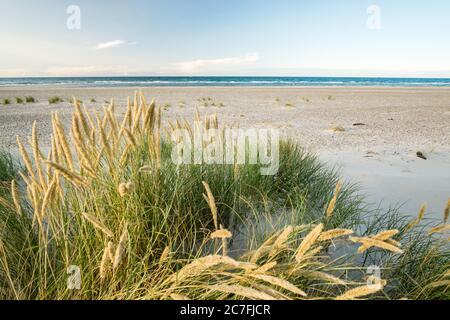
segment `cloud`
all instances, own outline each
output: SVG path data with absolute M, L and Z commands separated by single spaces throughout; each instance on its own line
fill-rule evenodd
M 33 75 L 33 74 L 30 70 L 24 69 L 0 69 L 0 77 L 27 77 Z
M 230 68 L 234 67 L 239 66 L 250 64 L 259 60 L 259 53 L 249 53 L 244 56 L 214 59 L 200 59 L 175 63 L 171 65 L 170 70 L 179 72 L 184 73 L 195 73 L 213 71 L 223 71 Z
M 121 46 L 126 43 L 125 42 L 124 40 L 115 40 L 107 42 L 97 44 L 94 49 L 95 50 L 99 50 L 112 48 Z
M 127 75 L 129 72 L 128 68 L 124 66 L 98 66 L 94 65 L 92 66 L 85 66 L 63 67 L 57 67 L 51 68 L 46 70 L 46 74 L 50 76 L 91 76 L 114 75 Z

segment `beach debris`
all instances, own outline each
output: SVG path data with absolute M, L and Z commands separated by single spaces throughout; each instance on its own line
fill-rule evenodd
M 340 126 L 335 126 L 329 129 L 332 131 L 335 132 L 344 132 L 346 131 L 344 127 Z
M 354 123 L 353 126 L 366 126 L 366 124 L 365 123 L 357 122 L 359 123 Z
M 427 157 L 423 154 L 424 153 L 419 151 L 416 153 L 417 157 L 422 159 L 427 160 Z
M 372 150 L 368 150 L 366 153 L 366 156 L 369 157 L 376 155 L 379 155 L 379 153 Z
M 390 118 L 386 120 L 390 121 L 394 121 L 394 119 L 392 118 Z

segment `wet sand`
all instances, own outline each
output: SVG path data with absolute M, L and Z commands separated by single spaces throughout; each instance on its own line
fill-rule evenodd
M 414 216 L 423 202 L 427 202 L 434 217 L 439 217 L 450 194 L 450 88 L 394 88 L 366 87 L 362 88 L 348 87 L 288 87 L 261 87 L 257 88 L 243 87 L 220 88 L 212 87 L 189 88 L 171 87 L 167 88 L 147 88 L 143 90 L 149 99 L 155 98 L 160 106 L 165 106 L 164 119 L 184 118 L 192 119 L 196 107 L 203 114 L 217 113 L 222 123 L 261 128 L 278 128 L 308 149 L 316 153 L 331 166 L 338 166 L 346 178 L 359 183 L 362 191 L 368 195 L 368 199 L 375 203 L 382 201 L 384 207 L 396 204 L 404 204 L 403 211 Z M 72 95 L 82 100 L 88 107 L 101 110 L 106 100 L 115 99 L 119 113 L 124 111 L 127 97 L 133 94 L 134 88 L 0 87 L 0 99 L 30 96 L 37 98 L 38 103 L 19 105 L 0 105 L 0 147 L 14 151 L 16 134 L 26 139 L 31 133 L 31 125 L 35 119 L 38 123 L 39 135 L 44 144 L 48 143 L 51 130 L 49 115 L 56 110 L 67 122 L 72 108 L 69 102 Z M 50 105 L 47 99 L 52 96 L 62 97 L 66 102 Z M 423 152 L 429 160 L 418 159 L 415 154 L 419 151 Z M 332 127 L 343 127 L 344 132 L 332 132 Z M 207 98 L 211 99 L 206 108 L 203 101 Z

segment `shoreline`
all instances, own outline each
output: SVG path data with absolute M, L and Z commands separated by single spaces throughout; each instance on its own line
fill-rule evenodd
M 231 85 L 227 86 L 221 85 L 210 85 L 186 86 L 182 85 L 178 86 L 171 85 L 163 86 L 94 86 L 84 86 L 56 85 L 34 85 L 0 86 L 0 91 L 7 90 L 22 90 L 26 89 L 37 90 L 50 89 L 54 90 L 59 89 L 63 90 L 78 89 L 123 89 L 127 90 L 152 89 L 199 89 L 203 88 L 205 89 L 209 88 L 216 89 L 263 89 L 265 88 L 270 89 L 349 89 L 353 90 L 358 89 L 406 89 L 413 90 L 422 89 L 431 90 L 435 89 L 450 90 L 450 85 L 442 86 L 401 86 L 403 85 L 393 86 L 382 85 L 376 86 L 367 86 L 363 85 L 359 86 L 332 85 L 294 86 L 278 85 L 280 86 L 270 86 L 262 85 L 258 86 L 250 85 Z

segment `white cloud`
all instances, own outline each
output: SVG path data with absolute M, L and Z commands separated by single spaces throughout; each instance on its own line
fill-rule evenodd
M 51 68 L 46 70 L 46 74 L 50 76 L 91 76 L 114 75 L 127 75 L 129 71 L 127 67 L 121 66 L 99 66 L 93 65 L 95 66 L 86 66 L 64 67 L 57 67 Z
M 126 43 L 125 42 L 124 40 L 115 40 L 107 42 L 97 44 L 94 49 L 95 50 L 99 50 L 112 48 L 121 46 Z
M 0 77 L 27 77 L 33 75 L 33 73 L 26 69 L 0 69 Z
M 200 59 L 175 63 L 168 69 L 175 71 L 183 73 L 195 73 L 213 71 L 222 71 L 232 67 L 240 66 L 250 64 L 259 60 L 259 53 L 249 53 L 244 56 L 224 58 L 214 59 Z

